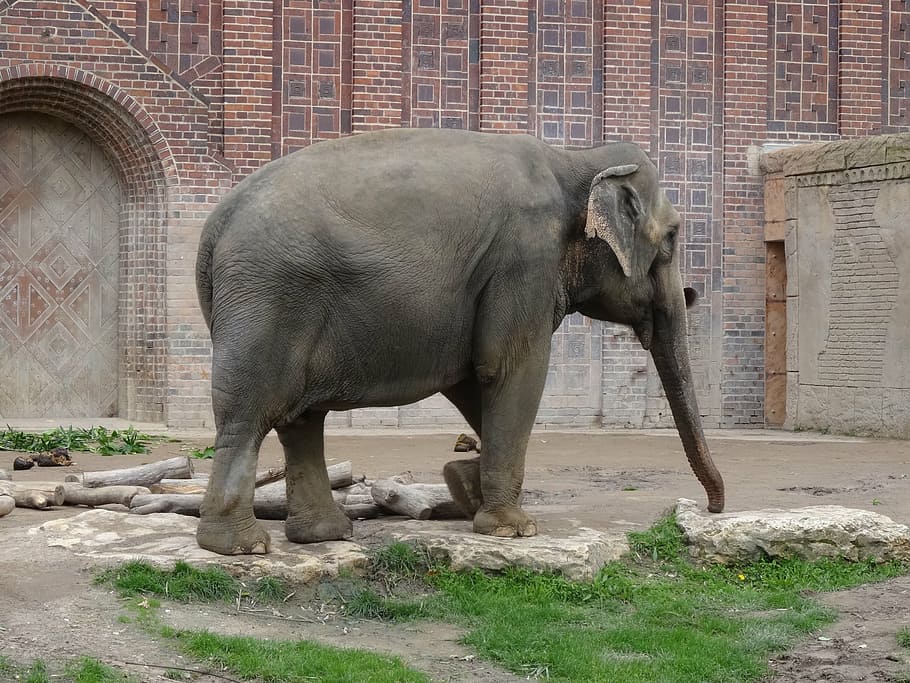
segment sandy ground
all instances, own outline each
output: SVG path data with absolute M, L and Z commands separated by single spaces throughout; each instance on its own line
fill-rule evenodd
M 705 503 L 704 493 L 689 469 L 675 431 L 534 433 L 526 461 L 525 504 L 547 534 L 582 526 L 624 530 L 646 528 L 681 496 Z M 832 504 L 868 509 L 910 524 L 910 442 L 827 437 L 817 434 L 759 431 L 708 433 L 714 459 L 726 481 L 727 511 Z M 118 622 L 123 610 L 115 595 L 91 584 L 94 568 L 86 561 L 50 547 L 27 557 L 8 552 L 0 554 L 0 653 L 22 662 L 40 656 L 50 661 L 88 653 L 110 663 L 128 662 L 191 667 L 165 644 L 153 642 L 135 626 Z M 430 624 L 399 626 L 346 620 L 338 615 L 294 607 L 295 613 L 240 614 L 227 608 L 168 605 L 163 620 L 184 627 L 212 628 L 267 637 L 308 638 L 343 646 L 367 648 L 397 654 L 438 681 L 506 681 L 519 679 L 475 658 L 458 641 L 460 634 L 449 626 Z M 792 652 L 772 662 L 776 681 L 896 681 L 910 674 L 910 653 L 896 646 L 895 632 L 910 625 L 910 577 L 823 597 L 843 614 L 839 621 Z M 327 437 L 327 462 L 353 461 L 354 471 L 375 478 L 410 471 L 418 481 L 441 482 L 441 465 L 449 459 L 456 434 L 336 433 Z M 104 457 L 79 453 L 68 472 L 123 467 L 172 456 L 211 442 L 210 436 L 197 434 L 179 443 L 160 443 L 149 456 Z M 37 525 L 52 517 L 73 514 L 79 509 L 64 508 L 42 512 L 18 509 L 0 521 L 0 534 Z M 263 445 L 260 462 L 262 468 L 282 463 L 281 448 L 273 435 Z M 62 470 L 39 468 L 16 474 L 16 480 L 62 478 Z M 356 522 L 355 533 L 360 540 L 376 537 L 377 526 L 394 521 Z M 128 667 L 143 681 L 163 680 L 163 670 L 132 664 Z M 0 452 L 0 467 L 12 471 L 13 453 Z M 196 461 L 199 472 L 210 469 L 210 461 Z

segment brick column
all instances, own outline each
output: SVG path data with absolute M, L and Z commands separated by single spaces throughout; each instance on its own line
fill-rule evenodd
M 273 19 L 274 9 L 272 0 L 225 0 L 223 28 L 224 54 L 224 156 L 236 166 L 235 180 L 241 179 L 264 164 L 272 158 L 273 44 Z
M 724 7 L 724 168 L 725 178 L 723 196 L 724 213 L 722 421 L 727 426 L 763 423 L 764 361 L 764 259 L 762 186 L 756 169 L 749 169 L 748 147 L 763 143 L 767 136 L 768 106 L 768 4 L 759 0 L 727 2 Z
M 352 114 L 352 126 L 354 133 L 376 129 L 401 126 L 403 122 L 403 110 L 410 107 L 409 94 L 403 87 L 403 76 L 410 67 L 403 65 L 402 40 L 403 30 L 409 31 L 411 27 L 403 25 L 401 3 L 382 0 L 366 0 L 355 3 L 354 11 Z
M 625 3 L 604 2 L 603 40 L 604 49 L 603 76 L 604 80 L 603 99 L 603 140 L 627 140 L 635 142 L 648 151 L 651 138 L 651 45 L 652 37 L 651 14 L 651 0 L 631 0 Z
M 882 45 L 883 19 L 881 2 L 851 2 L 843 0 L 840 6 L 839 123 L 840 134 L 845 137 L 867 136 L 881 133 L 882 115 L 882 82 L 881 75 L 883 64 Z
M 528 0 L 484 0 L 481 9 L 480 126 L 480 130 L 504 132 L 528 132 L 528 107 L 529 55 L 528 34 L 529 12 Z

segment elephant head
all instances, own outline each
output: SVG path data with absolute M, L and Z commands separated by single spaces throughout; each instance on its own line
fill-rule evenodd
M 656 168 L 642 155 L 641 159 L 608 167 L 595 175 L 589 186 L 583 233 L 570 247 L 569 263 L 573 308 L 593 318 L 626 324 L 633 328 L 644 348 L 650 350 L 664 388 L 690 465 L 707 492 L 709 511 L 720 512 L 724 505 L 724 487 L 722 479 L 711 458 L 703 433 L 691 372 L 686 335 L 686 311 L 697 299 L 696 290 L 683 287 L 679 269 L 677 242 L 682 219 L 658 184 Z

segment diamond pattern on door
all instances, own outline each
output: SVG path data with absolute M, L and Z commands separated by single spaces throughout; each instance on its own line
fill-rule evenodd
M 79 129 L 53 117 L 31 113 L 0 116 L 0 417 L 97 417 L 117 414 L 117 314 L 120 187 L 114 169 L 99 146 Z

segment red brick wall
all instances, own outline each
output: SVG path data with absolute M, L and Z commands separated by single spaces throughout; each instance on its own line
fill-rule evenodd
M 158 2 L 0 0 L 0 112 L 32 107 L 61 116 L 97 135 L 122 170 L 128 203 L 123 215 L 124 253 L 136 252 L 121 296 L 124 414 L 188 425 L 208 421 L 208 345 L 195 300 L 192 272 L 197 238 L 205 215 L 228 187 L 270 159 L 319 140 L 389 126 L 434 126 L 531 133 L 558 145 L 583 146 L 621 137 L 642 144 L 658 164 L 666 189 L 685 216 L 684 276 L 703 296 L 691 316 L 691 344 L 702 408 L 710 425 L 752 424 L 763 421 L 764 260 L 761 181 L 753 162 L 759 146 L 910 130 L 909 9 L 899 0 L 722 1 L 718 0 L 323 0 L 165 0 Z M 551 392 L 543 420 L 584 422 L 584 410 L 620 411 L 619 422 L 636 425 L 666 422 L 666 411 L 645 356 L 623 330 L 605 327 L 589 334 L 602 347 L 603 380 L 628 387 L 622 406 L 586 407 Z M 559 345 L 585 334 L 576 321 Z M 425 414 L 417 409 L 401 418 L 404 424 Z

